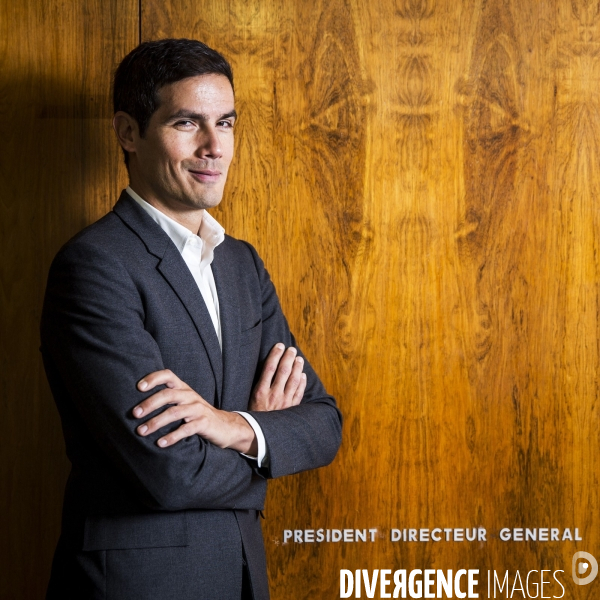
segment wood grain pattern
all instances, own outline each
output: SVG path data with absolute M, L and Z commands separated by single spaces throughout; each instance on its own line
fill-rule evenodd
M 578 588 L 570 579 L 570 560 L 574 550 L 599 551 L 597 464 L 600 459 L 598 415 L 600 235 L 598 163 L 600 159 L 600 11 L 592 0 L 377 0 L 260 0 L 142 0 L 142 38 L 196 37 L 223 51 L 234 66 L 238 112 L 237 153 L 223 203 L 214 213 L 232 234 L 249 240 L 259 249 L 275 281 L 292 328 L 345 415 L 344 443 L 337 461 L 328 468 L 272 482 L 264 527 L 273 600 L 339 597 L 339 569 L 394 568 L 564 569 L 565 599 L 596 598 L 600 583 Z M 0 461 L 5 489 L 0 507 L 9 534 L 2 537 L 0 562 L 11 576 L 0 578 L 0 597 L 28 598 L 41 596 L 55 539 L 65 466 L 60 432 L 37 356 L 37 323 L 47 265 L 60 242 L 108 209 L 124 179 L 107 121 L 109 70 L 137 42 L 138 4 L 29 2 L 0 2 L 0 107 L 2 211 L 2 409 L 9 426 Z M 390 543 L 389 528 L 486 527 L 488 542 Z M 283 529 L 379 528 L 375 543 L 283 544 Z M 495 535 L 500 527 L 578 527 L 583 542 L 541 543 L 501 542 Z
M 13 600 L 44 597 L 52 555 L 58 537 L 63 490 L 68 469 L 58 415 L 50 395 L 39 353 L 39 320 L 48 267 L 59 246 L 82 227 L 107 212 L 124 182 L 119 153 L 110 128 L 111 106 L 109 95 L 111 73 L 117 61 L 137 43 L 136 2 L 79 2 L 14 2 L 0 1 L 0 133 L 3 141 L 0 151 L 0 249 L 1 315 L 0 326 L 2 378 L 0 403 L 4 427 L 0 453 L 1 484 L 0 597 Z
M 271 485 L 265 527 L 273 598 L 338 597 L 338 569 L 398 567 L 507 569 L 566 568 L 574 550 L 598 546 L 598 489 L 592 465 L 598 460 L 597 387 L 598 353 L 598 212 L 596 208 L 599 115 L 597 103 L 599 20 L 596 2 L 532 2 L 402 0 L 309 2 L 216 0 L 202 3 L 144 1 L 143 36 L 191 35 L 222 49 L 234 64 L 241 116 L 236 164 L 219 216 L 232 234 L 249 239 L 260 249 L 277 285 L 293 329 L 342 407 L 347 422 L 341 455 L 332 467 Z M 487 544 L 447 543 L 283 544 L 282 529 L 379 527 L 387 539 L 390 527 L 437 527 L 486 527 L 489 536 Z M 524 544 L 502 542 L 492 535 L 501 527 L 580 527 L 584 543 Z M 596 588 L 577 588 L 564 577 L 567 598 L 587 598 Z

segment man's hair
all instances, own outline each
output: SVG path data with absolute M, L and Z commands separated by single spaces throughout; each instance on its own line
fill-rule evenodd
M 164 86 L 194 76 L 212 74 L 218 74 L 227 77 L 233 89 L 234 85 L 231 66 L 223 56 L 200 41 L 187 39 L 164 39 L 141 43 L 125 57 L 116 69 L 113 82 L 113 102 L 114 112 L 124 111 L 136 120 L 141 138 L 145 135 L 151 116 L 160 106 L 158 91 Z M 126 164 L 128 164 L 128 153 L 124 151 Z

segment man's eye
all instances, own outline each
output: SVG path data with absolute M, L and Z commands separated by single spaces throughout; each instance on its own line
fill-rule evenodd
M 175 123 L 176 126 L 181 126 L 186 127 L 193 126 L 194 123 L 192 121 L 188 120 L 180 120 Z
M 218 126 L 226 128 L 233 128 L 233 122 L 225 120 L 224 121 L 220 121 L 218 122 Z

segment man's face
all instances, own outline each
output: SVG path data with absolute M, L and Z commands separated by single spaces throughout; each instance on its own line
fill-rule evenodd
M 135 153 L 130 155 L 130 170 L 132 187 L 150 203 L 163 205 L 174 212 L 214 207 L 220 203 L 234 150 L 233 128 L 236 116 L 234 108 L 234 94 L 228 79 L 223 75 L 210 74 L 191 77 L 163 87 L 158 92 L 160 106 L 151 117 L 145 136 L 135 138 Z

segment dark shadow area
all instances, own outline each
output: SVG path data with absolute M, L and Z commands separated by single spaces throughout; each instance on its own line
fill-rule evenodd
M 109 85 L 102 96 L 80 92 L 85 85 L 74 72 L 73 79 L 60 79 L 42 75 L 51 72 L 42 58 L 36 64 L 22 65 L 15 59 L 13 71 L 4 68 L 0 85 L 0 131 L 2 138 L 0 165 L 1 323 L 0 327 L 2 375 L 1 411 L 5 433 L 0 448 L 2 534 L 0 538 L 0 597 L 14 600 L 44 597 L 53 552 L 59 533 L 63 490 L 69 468 L 65 453 L 59 417 L 48 387 L 39 350 L 39 323 L 48 268 L 58 248 L 78 231 L 111 208 L 120 183 L 118 175 L 120 157 L 110 129 Z

